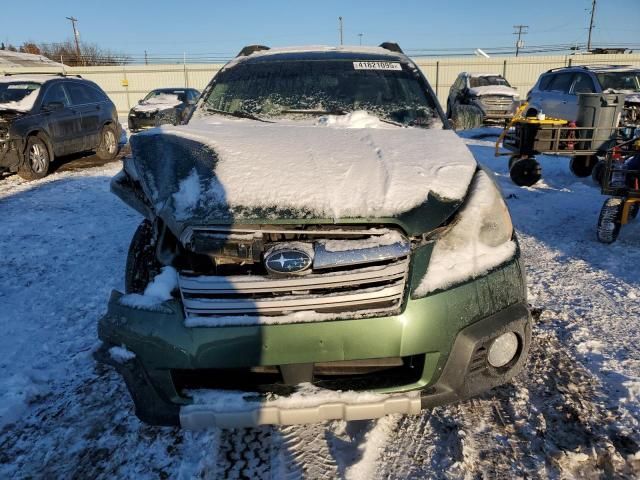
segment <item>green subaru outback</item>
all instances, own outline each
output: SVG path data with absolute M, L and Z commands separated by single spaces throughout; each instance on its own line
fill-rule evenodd
M 100 321 L 98 359 L 117 368 L 128 385 L 139 419 L 155 425 L 179 425 L 191 429 L 375 418 L 391 413 L 418 414 L 421 409 L 464 399 L 504 383 L 523 368 L 530 344 L 531 330 L 523 268 L 509 212 L 490 174 L 481 169 L 461 139 L 450 129 L 432 89 L 416 65 L 393 43 L 374 47 L 320 47 L 275 49 L 259 46 L 247 47 L 211 80 L 186 126 L 163 126 L 131 137 L 132 155 L 112 182 L 112 191 L 144 217 L 131 242 L 125 272 L 125 293 L 113 291 L 106 314 Z

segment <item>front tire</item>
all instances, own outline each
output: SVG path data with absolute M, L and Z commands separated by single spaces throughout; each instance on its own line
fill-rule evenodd
M 100 143 L 96 151 L 97 156 L 102 160 L 108 161 L 116 158 L 119 152 L 118 136 L 113 125 L 109 124 L 104 126 L 100 135 Z
M 155 252 L 155 238 L 153 224 L 145 218 L 138 227 L 131 241 L 128 252 L 125 270 L 125 289 L 126 293 L 143 293 L 146 287 L 149 283 L 160 271 L 161 266 L 156 257 Z
M 47 175 L 52 158 L 48 147 L 45 141 L 37 135 L 28 137 L 24 160 L 18 169 L 18 175 L 24 179 L 30 181 L 43 178 Z
M 569 167 L 571 171 L 576 177 L 583 178 L 590 176 L 598 160 L 595 156 L 582 155 L 580 156 L 576 156 L 571 158 L 570 162 Z
M 457 104 L 453 107 L 452 118 L 452 122 L 456 130 L 466 130 L 481 127 L 484 120 L 482 111 L 478 108 L 472 105 L 463 105 Z
M 599 216 L 597 228 L 597 238 L 601 243 L 610 244 L 617 240 L 621 227 L 621 223 L 620 223 L 624 201 L 622 198 L 610 197 L 604 203 Z

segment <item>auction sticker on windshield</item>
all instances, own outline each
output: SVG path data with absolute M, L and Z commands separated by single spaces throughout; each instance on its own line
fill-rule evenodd
M 402 70 L 401 64 L 397 62 L 371 61 L 358 61 L 353 63 L 354 69 L 359 70 Z

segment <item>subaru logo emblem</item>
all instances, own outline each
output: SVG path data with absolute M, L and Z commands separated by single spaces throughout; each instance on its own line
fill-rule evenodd
M 275 274 L 299 274 L 309 269 L 312 263 L 312 258 L 308 253 L 301 249 L 291 248 L 280 248 L 268 252 L 265 256 L 265 266 L 268 272 Z

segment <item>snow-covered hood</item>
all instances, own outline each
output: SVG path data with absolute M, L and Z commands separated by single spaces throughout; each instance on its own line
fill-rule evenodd
M 177 95 L 167 94 L 158 95 L 140 103 L 132 108 L 133 111 L 140 112 L 155 112 L 173 109 L 174 108 L 182 104 L 183 102 L 179 100 Z
M 519 98 L 519 93 L 513 88 L 502 85 L 492 85 L 486 86 L 474 87 L 469 89 L 469 93 L 476 96 L 493 95 L 497 95 L 510 96 L 515 98 Z
M 178 231 L 186 224 L 213 222 L 231 218 L 281 219 L 285 218 L 324 219 L 396 217 L 432 201 L 457 206 L 462 202 L 477 166 L 476 161 L 461 139 L 452 130 L 405 128 L 380 123 L 381 128 L 349 128 L 349 122 L 335 123 L 288 122 L 266 123 L 215 116 L 192 120 L 188 126 L 163 126 L 132 137 L 133 162 L 146 194 L 161 217 Z M 451 209 L 441 210 L 441 215 L 451 215 Z

